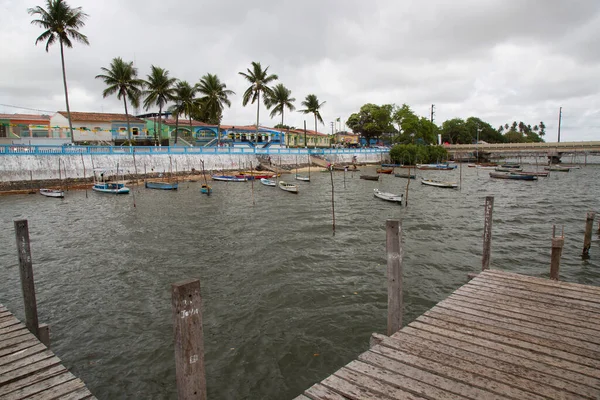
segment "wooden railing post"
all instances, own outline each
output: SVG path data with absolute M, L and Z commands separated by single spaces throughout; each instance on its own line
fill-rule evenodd
M 32 265 L 32 261 L 28 228 L 28 220 L 18 220 L 14 222 L 19 261 L 19 269 L 23 294 L 26 320 L 26 326 L 30 332 L 39 338 L 39 329 L 33 272 Z
M 583 251 L 582 256 L 586 258 L 589 257 L 589 252 L 591 245 L 592 234 L 594 218 L 595 218 L 595 213 L 593 212 L 588 212 L 587 214 L 584 240 Z
M 489 269 L 490 264 L 491 248 L 492 226 L 493 206 L 494 200 L 494 196 L 487 196 L 485 202 L 485 217 L 483 239 L 482 271 Z
M 202 301 L 200 291 L 200 280 L 192 279 L 172 284 L 172 308 L 174 329 L 175 345 L 176 378 L 177 384 L 178 400 L 207 400 L 204 358 L 204 350 L 202 320 Z
M 554 235 L 556 230 L 554 225 L 553 230 L 552 245 L 551 258 L 550 275 L 550 279 L 559 281 L 559 276 L 560 260 L 564 243 L 564 231 L 559 238 Z
M 403 297 L 402 272 L 402 264 L 403 252 L 401 242 L 402 227 L 400 220 L 386 220 L 386 241 L 387 263 L 388 295 L 388 318 L 387 331 L 388 337 L 402 328 Z

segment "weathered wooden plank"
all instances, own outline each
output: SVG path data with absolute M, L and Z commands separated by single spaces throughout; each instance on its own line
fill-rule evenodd
M 67 394 L 62 395 L 57 399 L 62 400 L 90 400 L 93 398 L 89 390 L 84 386 L 74 391 Z M 83 382 L 80 383 L 75 381 L 78 385 L 83 385 Z
M 52 387 L 43 392 L 38 393 L 26 399 L 31 400 L 43 400 L 60 399 L 64 396 L 68 395 L 73 392 L 77 390 L 85 388 L 85 385 L 80 379 L 76 378 L 75 379 L 69 380 Z
M 20 350 L 37 345 L 39 342 L 34 338 L 32 339 L 18 343 L 10 347 L 4 348 L 5 349 L 0 349 L 0 357 L 2 357 L 9 354 L 17 352 Z
M 16 329 L 9 332 L 3 333 L 5 334 L 0 334 L 0 347 L 7 340 L 15 338 L 21 336 L 29 334 L 29 332 L 26 328 L 22 328 L 20 329 Z
M 18 380 L 12 382 L 7 384 L 0 385 L 0 396 L 4 395 L 31 385 L 38 382 L 49 378 L 55 376 L 65 373 L 66 371 L 65 367 L 61 365 L 55 365 L 55 366 L 41 370 L 40 370 L 33 374 Z
M 300 395 L 296 397 L 292 400 L 310 400 L 309 398 L 304 395 Z
M 47 348 L 42 344 L 38 344 L 0 357 L 0 366 L 6 365 L 15 361 L 46 350 Z
M 409 335 L 400 335 L 400 338 L 382 338 L 381 344 L 362 354 L 359 359 L 365 362 L 370 362 L 369 358 L 371 353 L 380 354 L 386 357 L 445 376 L 492 391 L 496 391 L 507 396 L 522 399 L 535 394 L 558 400 L 576 399 L 585 398 L 594 399 L 599 391 L 549 375 L 539 373 L 529 368 L 525 368 L 517 364 L 510 364 L 449 346 L 444 346 L 428 340 L 415 338 Z M 568 393 L 561 389 L 574 387 L 574 392 Z
M 53 357 L 55 355 L 49 350 L 45 350 L 47 351 L 40 352 L 24 358 L 22 358 L 11 363 L 0 366 L 0 377 L 7 373 L 13 370 L 24 367 L 30 364 L 49 358 Z
M 29 364 L 28 365 L 8 372 L 0 376 L 0 385 L 8 383 L 25 377 L 33 374 L 40 370 L 62 364 L 61 361 L 55 355 L 53 357 Z
M 573 338 L 568 336 L 563 332 L 558 329 L 554 330 L 552 328 L 528 327 L 514 322 L 508 319 L 499 321 L 483 313 L 480 315 L 474 315 L 468 312 L 468 310 L 461 307 L 454 307 L 449 303 L 443 307 L 441 303 L 423 315 L 455 323 L 459 323 L 465 326 L 487 331 L 505 336 L 535 343 L 543 344 L 555 348 L 594 359 L 600 360 L 600 345 L 586 341 L 587 337 L 584 334 L 584 339 Z
M 500 270 L 488 270 L 490 271 L 485 271 L 491 275 L 501 276 L 506 278 L 515 280 L 535 283 L 546 286 L 553 287 L 557 287 L 570 288 L 576 290 L 587 292 L 598 295 L 600 295 L 600 286 L 587 285 L 581 284 L 562 281 L 558 282 L 531 276 L 523 275 L 518 274 Z
M 6 349 L 11 347 L 15 345 L 16 344 L 31 340 L 34 338 L 28 331 L 27 333 L 7 338 L 0 336 L 0 350 Z
M 495 350 L 539 361 L 561 368 L 581 374 L 584 374 L 600 380 L 600 372 L 597 368 L 588 366 L 544 353 L 539 353 L 531 349 L 515 346 L 512 342 L 508 343 L 502 343 L 485 338 L 486 335 L 477 335 L 468 329 L 452 329 L 447 329 L 442 326 L 429 325 L 418 321 L 409 324 L 413 328 L 434 333 L 468 342 L 475 343 L 484 346 L 488 346 Z M 514 343 L 524 343 L 515 341 Z
M 345 397 L 324 386 L 319 383 L 317 383 L 307 390 L 305 391 L 305 395 L 312 400 L 347 400 L 347 397 Z
M 367 369 L 365 365 L 385 369 L 391 376 L 407 376 L 449 392 L 462 396 L 475 399 L 511 398 L 513 393 L 523 399 L 527 398 L 533 400 L 544 400 L 543 397 L 532 394 L 481 378 L 476 375 L 472 374 L 416 357 L 407 353 L 397 352 L 394 359 L 373 351 L 369 351 L 362 354 L 359 358 L 364 364 L 350 363 L 345 367 L 381 380 L 388 380 L 378 371 L 373 372 Z M 391 350 L 384 347 L 378 347 L 384 353 Z M 388 381 L 396 385 L 396 378 Z M 435 394 L 436 398 L 442 397 Z M 505 389 L 504 393 L 501 388 Z M 420 393 L 425 394 L 422 390 Z
M 19 322 L 20 323 L 13 324 L 6 327 L 0 328 L 0 335 L 11 332 L 17 330 L 26 329 L 25 325 Z
M 374 379 L 348 369 L 342 368 L 323 381 L 322 384 L 336 391 L 345 396 L 355 399 L 383 399 L 388 400 L 389 398 L 396 399 L 422 399 L 426 396 L 422 397 L 408 391 L 388 385 Z M 447 398 L 454 399 L 455 395 Z
M 418 350 L 420 355 L 426 350 L 423 346 L 440 353 L 459 358 L 467 361 L 497 369 L 509 373 L 521 376 L 560 388 L 584 395 L 589 389 L 596 390 L 600 389 L 600 380 L 539 361 L 528 354 L 524 356 L 508 353 L 494 347 L 490 347 L 488 343 L 479 343 L 479 340 L 467 337 L 467 341 L 456 339 L 426 331 L 406 327 L 401 331 L 395 334 L 391 338 L 395 342 L 382 341 L 382 344 L 407 351 L 414 352 Z
M 12 392 L 4 396 L 3 395 L 3 400 L 19 400 L 25 398 L 29 400 L 36 398 L 45 398 L 52 399 L 58 396 L 50 396 L 52 388 L 66 382 L 76 379 L 72 374 L 65 370 L 62 374 L 54 376 L 44 380 L 37 382 L 25 387 Z
M 0 329 L 12 326 L 12 325 L 21 324 L 20 321 L 19 322 L 16 318 L 14 319 L 10 319 L 4 322 L 0 323 Z
M 11 314 L 10 313 L 6 315 L 0 315 L 0 323 L 6 322 L 12 319 L 15 319 L 15 317 Z

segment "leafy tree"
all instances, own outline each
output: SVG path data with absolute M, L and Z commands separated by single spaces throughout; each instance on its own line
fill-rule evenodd
M 501 133 L 504 129 L 503 128 L 500 132 L 492 127 L 490 124 L 476 117 L 469 117 L 466 121 L 466 127 L 469 132 L 469 138 L 464 138 L 467 140 L 471 140 L 468 143 L 476 142 L 478 136 L 480 141 L 484 141 L 490 143 L 501 143 L 505 141 Z M 479 135 L 476 134 L 479 130 Z
M 196 94 L 197 90 L 195 86 L 190 85 L 187 81 L 178 81 L 175 87 L 175 104 L 168 109 L 176 119 L 175 136 L 174 143 L 176 144 L 178 140 L 178 136 L 179 118 L 181 114 L 189 117 L 190 133 L 193 132 L 192 125 L 192 114 L 197 113 L 200 106 L 198 101 L 196 98 Z
M 244 92 L 242 105 L 246 106 L 250 101 L 253 105 L 257 101 L 257 113 L 256 128 L 257 132 L 255 140 L 256 144 L 258 141 L 259 118 L 260 104 L 260 97 L 261 93 L 265 94 L 263 101 L 268 110 L 269 107 L 267 101 L 267 97 L 272 94 L 272 90 L 269 85 L 274 81 L 278 79 L 278 76 L 274 74 L 269 75 L 268 72 L 269 66 L 263 70 L 261 64 L 258 62 L 252 62 L 251 65 L 252 69 L 248 68 L 246 73 L 242 72 L 238 72 L 252 85 Z
M 292 126 L 281 124 L 277 124 L 273 127 L 279 129 L 288 129 L 292 130 L 293 129 L 297 129 L 293 126 Z
M 423 117 L 419 117 L 412 111 L 408 105 L 404 104 L 399 108 L 396 108 L 393 113 L 393 121 L 398 124 L 400 133 L 396 139 L 397 142 L 407 143 L 415 141 L 419 143 L 429 144 L 433 144 L 437 143 L 437 135 L 439 131 L 438 127 L 428 119 Z
M 100 74 L 95 77 L 97 79 L 102 79 L 108 87 L 103 92 L 104 98 L 116 93 L 118 99 L 123 99 L 127 123 L 128 133 L 128 139 L 131 145 L 132 138 L 131 135 L 131 130 L 127 105 L 127 97 L 134 107 L 139 107 L 139 102 L 142 92 L 141 88 L 143 87 L 144 81 L 137 78 L 137 69 L 133 66 L 133 62 L 125 62 L 122 58 L 118 57 L 113 59 L 109 68 L 101 67 L 104 74 Z
M 304 114 L 308 114 L 312 113 L 314 115 L 315 125 L 315 132 L 317 132 L 317 121 L 324 125 L 323 119 L 322 118 L 320 112 L 321 107 L 326 103 L 324 100 L 321 104 L 315 94 L 309 94 L 301 104 L 306 108 L 299 111 Z
M 409 143 L 411 144 L 397 144 L 392 147 L 390 151 L 390 157 L 392 162 L 399 163 L 406 165 L 414 165 L 418 163 L 424 163 L 439 162 L 448 158 L 448 151 L 442 146 L 436 146 L 415 144 Z
M 224 105 L 230 107 L 231 103 L 228 97 L 236 93 L 231 90 L 226 89 L 226 84 L 221 82 L 217 75 L 209 73 L 203 76 L 197 86 L 197 92 L 204 96 L 199 99 L 201 105 L 200 110 L 202 110 L 202 117 L 200 120 L 207 123 L 217 125 L 221 123 L 224 107 Z
M 442 142 L 448 142 L 452 144 L 456 143 L 460 143 L 459 138 L 463 138 L 468 134 L 466 125 L 465 121 L 459 118 L 455 118 L 450 120 L 444 121 L 441 128 L 442 134 Z M 469 144 L 472 142 L 468 141 L 467 143 Z
M 268 95 L 266 99 L 268 103 L 268 108 L 273 107 L 269 117 L 274 118 L 277 114 L 281 114 L 281 124 L 277 124 L 283 126 L 284 126 L 284 111 L 286 107 L 290 112 L 295 111 L 295 106 L 292 104 L 297 100 L 291 96 L 291 90 L 287 89 L 284 85 L 280 83 L 273 88 L 272 93 Z
M 545 132 L 546 127 L 542 120 L 539 124 L 539 133 L 538 133 L 540 137 L 544 137 L 546 132 L 546 130 Z
M 162 133 L 162 110 L 168 102 L 173 100 L 175 96 L 175 90 L 174 86 L 177 80 L 174 78 L 169 77 L 169 71 L 153 65 L 151 67 L 151 72 L 144 83 L 146 90 L 143 92 L 146 97 L 143 104 L 146 110 L 155 105 L 159 106 L 158 132 Z M 155 141 L 156 139 L 156 131 L 155 133 Z
M 367 143 L 373 138 L 378 138 L 385 133 L 395 133 L 396 131 L 392 124 L 392 114 L 393 106 L 389 104 L 379 106 L 368 102 L 367 104 L 363 105 L 358 113 L 353 113 L 346 122 L 346 124 L 354 133 L 358 133 L 366 139 Z
M 64 0 L 46 0 L 46 9 L 39 6 L 27 9 L 30 16 L 35 16 L 39 19 L 34 19 L 31 23 L 45 29 L 43 33 L 36 39 L 36 45 L 40 42 L 46 42 L 46 53 L 51 45 L 58 41 L 60 45 L 61 62 L 67 114 L 68 116 L 71 141 L 74 141 L 68 94 L 64 54 L 64 47 L 72 48 L 73 44 L 72 40 L 88 45 L 89 43 L 87 36 L 79 32 L 79 29 L 85 26 L 85 21 L 88 15 L 84 13 L 80 7 L 71 8 Z

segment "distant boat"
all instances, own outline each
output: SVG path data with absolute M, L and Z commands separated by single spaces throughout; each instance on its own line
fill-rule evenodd
M 207 184 L 202 184 L 200 190 L 201 193 L 209 195 L 212 193 L 212 187 Z
M 407 174 L 397 173 L 393 175 L 395 176 L 395 177 L 411 179 L 416 179 L 416 174 Z
M 295 179 L 301 181 L 310 182 L 310 177 L 306 176 L 295 175 Z
M 417 169 L 424 170 L 451 170 L 456 169 L 456 165 L 451 165 L 447 163 L 443 163 L 445 164 L 416 164 Z
M 523 169 L 520 167 L 508 167 L 500 166 L 502 167 L 497 167 L 493 169 L 497 172 L 521 172 Z
M 377 173 L 384 174 L 392 174 L 394 169 L 392 168 L 377 168 L 376 171 Z
M 277 184 L 275 180 L 273 180 L 265 178 L 261 178 L 260 180 L 263 185 L 275 187 L 277 186 Z
M 39 190 L 40 194 L 45 196 L 48 197 L 60 198 L 64 198 L 64 192 L 65 191 L 61 190 L 43 188 Z
M 500 167 L 505 168 L 517 169 L 521 168 L 521 165 L 519 164 L 510 163 L 506 163 L 501 165 L 500 166 Z
M 371 180 L 378 181 L 380 177 L 378 176 L 380 175 L 360 175 L 360 179 L 367 180 Z
M 279 188 L 285 191 L 296 194 L 298 193 L 298 187 L 297 185 L 288 183 L 284 181 L 279 181 L 278 186 L 279 184 Z
M 245 178 L 248 180 L 256 179 L 269 178 L 275 177 L 277 175 L 272 172 L 266 171 L 268 172 L 262 171 L 242 171 L 240 174 L 234 175 L 238 178 Z
M 492 178 L 501 179 L 522 180 L 531 181 L 536 180 L 539 178 L 537 176 L 533 175 L 528 175 L 520 173 L 503 172 L 490 172 L 490 177 Z
M 402 194 L 398 195 L 386 192 L 383 192 L 377 189 L 374 189 L 374 196 L 383 200 L 391 202 L 395 202 L 399 204 L 401 204 L 402 200 Z
M 240 182 L 244 182 L 248 180 L 246 177 L 240 177 L 225 175 L 212 175 L 211 178 L 216 181 L 221 181 Z
M 128 194 L 131 190 L 123 184 L 125 183 L 109 182 L 98 182 L 93 185 L 92 189 L 95 191 L 104 193 L 115 194 Z
M 178 183 L 176 182 L 162 181 L 146 181 L 145 183 L 145 187 L 150 189 L 171 190 L 177 190 L 178 188 Z
M 570 171 L 570 167 L 561 166 L 557 165 L 551 165 L 553 166 L 545 167 L 543 168 L 546 170 L 551 171 L 564 172 L 568 172 Z
M 393 164 L 385 163 L 380 165 L 382 166 L 380 167 L 390 167 L 394 168 L 397 167 L 401 167 L 404 165 L 400 164 Z
M 524 171 L 518 171 L 512 172 L 512 171 L 510 172 L 514 174 L 525 175 L 532 175 L 540 177 L 547 177 L 549 174 L 549 172 L 542 172 Z
M 457 188 L 459 183 L 447 181 L 442 181 L 429 179 L 427 180 L 422 178 L 421 181 L 422 184 L 436 187 L 445 188 Z

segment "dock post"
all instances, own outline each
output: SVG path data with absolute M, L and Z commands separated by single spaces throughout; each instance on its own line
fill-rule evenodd
M 558 281 L 559 279 L 559 274 L 560 260 L 564 243 L 564 231 L 559 238 L 555 236 L 556 228 L 557 227 L 553 226 L 552 248 L 551 255 L 550 279 Z
M 586 258 L 590 257 L 589 256 L 589 252 L 591 245 L 592 232 L 594 219 L 595 217 L 595 213 L 593 212 L 588 212 L 587 214 L 584 241 L 583 251 L 582 256 Z
M 485 217 L 483 239 L 482 271 L 489 269 L 491 252 L 492 223 L 494 196 L 487 196 L 485 202 Z
M 204 357 L 204 351 L 202 317 L 202 301 L 200 291 L 200 281 L 196 279 L 185 280 L 171 285 L 172 297 L 172 307 L 174 330 L 175 348 L 176 375 L 178 399 L 183 400 L 195 399 L 202 400 L 207 399 Z
M 36 299 L 32 265 L 32 260 L 30 246 L 30 241 L 28 229 L 28 220 L 18 220 L 14 222 L 19 261 L 19 268 L 25 308 L 26 326 L 30 332 L 39 338 L 39 328 Z
M 390 336 L 402 328 L 403 297 L 402 272 L 402 261 L 403 255 L 401 243 L 401 236 L 402 228 L 400 220 L 386 220 L 386 241 L 387 263 L 388 295 L 388 314 L 387 335 Z

